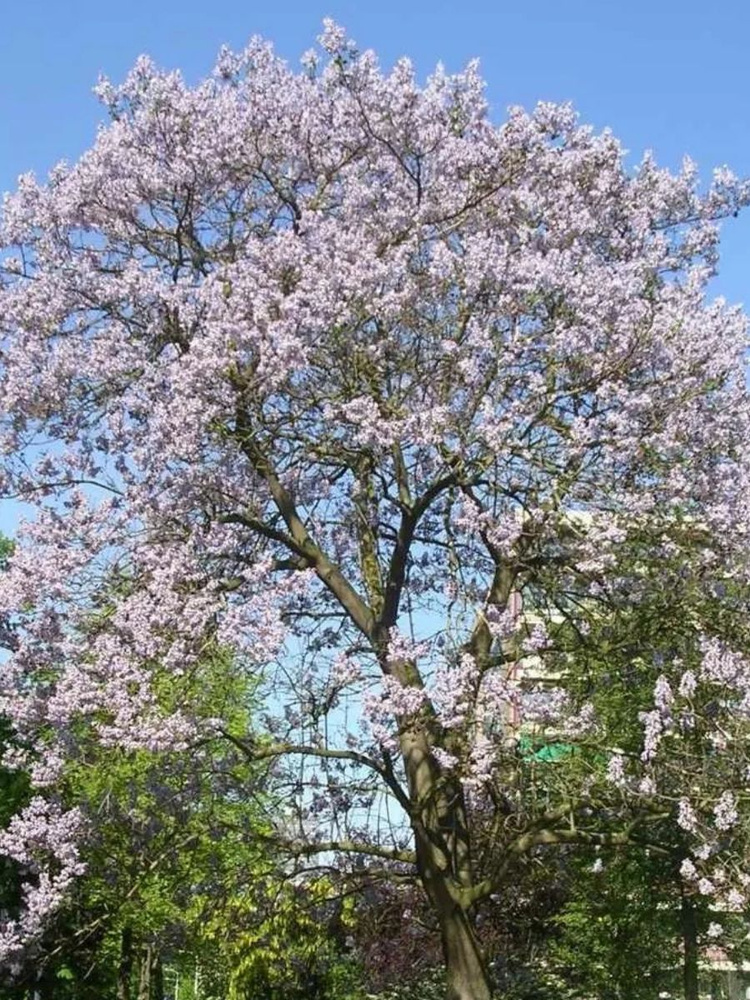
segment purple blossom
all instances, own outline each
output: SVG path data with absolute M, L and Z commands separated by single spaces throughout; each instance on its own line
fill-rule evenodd
M 681 697 L 688 699 L 694 695 L 697 687 L 697 679 L 693 671 L 687 670 L 681 676 L 679 687 L 679 693 Z
M 662 675 L 656 681 L 654 692 L 654 702 L 658 711 L 665 716 L 669 716 L 674 700 L 674 696 L 670 685 L 666 677 Z
M 627 781 L 626 777 L 625 760 L 621 754 L 614 754 L 610 759 L 607 765 L 607 780 L 617 787 L 625 787 Z
M 720 797 L 713 809 L 715 826 L 718 830 L 725 831 L 730 829 L 737 824 L 739 817 L 736 800 L 734 794 L 730 790 L 726 790 Z
M 698 875 L 697 869 L 691 860 L 686 858 L 681 862 L 680 871 L 682 878 L 689 882 L 697 881 Z
M 697 884 L 697 888 L 700 893 L 705 896 L 713 896 L 716 892 L 716 885 L 707 877 L 698 878 Z
M 697 817 L 693 808 L 689 800 L 683 797 L 679 800 L 678 809 L 677 822 L 680 827 L 687 832 L 692 833 L 696 833 L 698 822 Z

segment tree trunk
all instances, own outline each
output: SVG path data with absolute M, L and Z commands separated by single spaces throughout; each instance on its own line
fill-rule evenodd
M 491 994 L 488 971 L 475 931 L 471 914 L 454 900 L 451 889 L 465 888 L 469 877 L 468 852 L 468 834 L 461 820 L 462 802 L 454 800 L 452 807 L 456 812 L 454 828 L 460 829 L 459 843 L 452 842 L 456 838 L 446 837 L 446 825 L 450 811 L 439 810 L 439 823 L 428 831 L 418 822 L 415 827 L 415 838 L 420 876 L 435 913 L 439 925 L 447 980 L 447 1000 L 490 1000 Z M 446 839 L 452 849 L 449 855 L 445 850 Z
M 151 993 L 153 962 L 152 949 L 150 945 L 144 945 L 141 955 L 138 1000 L 151 1000 Z
M 683 968 L 684 1000 L 699 1000 L 697 923 L 695 910 L 692 900 L 683 893 L 681 899 L 681 931 L 683 943 Z
M 120 955 L 117 983 L 117 1000 L 130 1000 L 131 994 L 131 980 L 134 961 L 133 944 L 133 937 L 131 928 L 127 925 L 121 932 Z
M 440 925 L 448 989 L 447 994 L 448 1000 L 490 1000 L 491 993 L 486 965 L 469 914 L 453 904 L 443 913 L 438 914 Z
M 138 1000 L 163 1000 L 164 994 L 163 968 L 159 951 L 155 946 L 149 944 L 143 946 L 141 952 L 138 996 Z
M 488 972 L 467 905 L 461 905 L 461 894 L 471 888 L 473 879 L 469 827 L 463 788 L 459 782 L 443 773 L 432 751 L 431 735 L 432 719 L 411 720 L 400 729 L 400 744 L 412 806 L 411 823 L 414 834 L 419 874 L 439 924 L 446 971 L 448 1000 L 490 1000 L 491 994 Z M 402 662 L 398 671 L 392 670 L 403 685 L 421 684 L 413 663 Z

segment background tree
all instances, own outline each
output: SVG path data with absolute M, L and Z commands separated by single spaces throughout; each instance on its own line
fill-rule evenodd
M 584 642 L 574 628 L 572 655 L 564 616 L 558 616 L 554 641 L 557 648 L 556 676 L 576 700 L 591 699 L 597 731 L 566 746 L 556 743 L 561 753 L 549 758 L 547 786 L 581 788 L 579 779 L 566 773 L 572 767 L 597 772 L 619 790 L 621 802 L 598 798 L 591 780 L 590 814 L 615 808 L 623 818 L 631 808 L 637 817 L 639 800 L 655 804 L 652 820 L 619 849 L 619 860 L 605 864 L 615 884 L 585 874 L 595 858 L 584 856 L 573 864 L 581 874 L 568 882 L 575 906 L 563 910 L 563 923 L 577 929 L 594 927 L 597 917 L 620 927 L 618 933 L 594 942 L 609 980 L 598 985 L 597 995 L 616 989 L 633 996 L 638 988 L 626 980 L 633 952 L 638 951 L 641 988 L 649 989 L 643 973 L 649 960 L 648 937 L 652 938 L 651 958 L 655 972 L 669 973 L 672 964 L 683 966 L 682 996 L 699 996 L 699 960 L 717 952 L 717 945 L 732 951 L 747 908 L 741 858 L 747 858 L 747 807 L 744 794 L 744 754 L 748 722 L 743 684 L 747 675 L 740 652 L 747 649 L 747 587 L 725 568 L 712 563 L 701 526 L 689 521 L 673 528 L 688 537 L 676 548 L 664 539 L 661 562 L 652 565 L 637 537 L 619 549 L 617 574 L 618 591 L 603 589 L 590 602 Z M 732 682 L 727 674 L 717 684 L 717 663 L 727 656 L 727 644 L 734 650 Z M 554 749 L 555 733 L 537 734 L 536 744 Z M 599 904 L 586 899 L 589 882 L 603 897 Z M 684 551 L 691 537 L 698 557 L 691 562 Z M 698 868 L 713 865 L 714 879 L 700 877 Z M 643 892 L 645 886 L 660 903 L 660 915 Z M 734 878 L 723 866 L 737 864 Z
M 112 120 L 76 166 L 56 168 L 45 186 L 26 176 L 2 214 L 2 452 L 6 488 L 38 506 L 0 585 L 0 610 L 17 624 L 17 644 L 3 676 L 4 706 L 27 752 L 18 758 L 38 792 L 0 841 L 6 855 L 35 861 L 28 906 L 7 922 L 1 952 L 12 963 L 79 874 L 80 821 L 51 795 L 86 717 L 103 746 L 162 752 L 220 733 L 254 762 L 277 761 L 277 777 L 298 798 L 293 828 L 285 813 L 275 832 L 292 854 L 367 879 L 387 868 L 419 879 L 440 930 L 451 998 L 485 1000 L 491 988 L 474 921 L 478 906 L 502 886 L 517 856 L 547 845 L 612 845 L 640 838 L 655 816 L 679 808 L 675 787 L 658 781 L 635 802 L 582 766 L 578 793 L 528 784 L 514 733 L 523 721 L 583 735 L 592 713 L 544 684 L 518 683 L 516 663 L 535 649 L 547 674 L 559 655 L 550 636 L 518 614 L 518 600 L 565 617 L 568 656 L 585 647 L 592 596 L 619 594 L 621 609 L 659 586 L 665 546 L 685 560 L 746 574 L 748 399 L 744 379 L 745 322 L 741 312 L 703 298 L 716 258 L 716 220 L 744 205 L 749 191 L 724 170 L 701 196 L 691 164 L 674 176 L 647 159 L 630 175 L 616 139 L 580 126 L 570 108 L 546 105 L 491 123 L 475 65 L 453 78 L 440 70 L 421 88 L 405 59 L 386 74 L 334 24 L 326 23 L 321 45 L 295 74 L 259 40 L 238 55 L 223 51 L 212 77 L 195 88 L 141 60 L 122 86 L 99 85 Z M 275 664 L 268 737 L 236 736 L 222 719 L 197 719 L 189 701 L 164 713 L 153 684 L 155 669 L 190 674 L 209 642 L 227 648 L 251 671 Z M 86 627 L 93 599 L 118 571 L 130 584 L 95 632 Z M 706 783 L 694 768 L 701 816 L 728 805 L 718 786 L 731 768 L 725 757 Z M 711 667 L 741 661 L 723 645 L 705 677 L 741 700 L 745 671 Z M 646 735 L 646 757 L 675 711 L 663 696 Z M 647 575 L 617 565 L 617 550 L 638 538 Z M 699 553 L 683 525 L 702 525 Z
M 164 962 L 181 951 L 198 950 L 199 925 L 208 900 L 214 909 L 226 903 L 227 870 L 253 869 L 257 875 L 275 865 L 259 843 L 264 831 L 261 774 L 254 775 L 228 744 L 214 743 L 157 754 L 147 750 L 104 747 L 80 726 L 76 755 L 67 761 L 56 790 L 64 802 L 83 810 L 92 821 L 80 853 L 85 871 L 54 923 L 47 929 L 23 976 L 16 978 L 15 990 L 25 980 L 44 995 L 86 997 L 116 996 L 121 1000 L 161 1000 Z M 207 654 L 189 678 L 155 677 L 164 710 L 177 698 L 189 697 L 197 716 L 220 712 L 232 730 L 249 731 L 252 694 L 246 679 L 219 650 Z

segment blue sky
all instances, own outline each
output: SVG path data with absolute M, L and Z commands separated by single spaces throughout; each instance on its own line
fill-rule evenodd
M 715 0 L 710 4 L 696 0 L 467 0 L 456 2 L 445 0 L 278 0 L 260 5 L 236 0 L 98 0 L 26 0 L 5 5 L 0 33 L 0 191 L 14 187 L 17 174 L 30 169 L 43 173 L 60 158 L 74 159 L 91 141 L 102 112 L 90 91 L 101 71 L 118 81 L 140 53 L 147 52 L 167 68 L 180 67 L 191 80 L 207 73 L 222 42 L 238 48 L 255 32 L 272 39 L 280 53 L 293 62 L 312 44 L 324 16 L 331 16 L 347 27 L 362 48 L 376 48 L 384 65 L 407 53 L 424 75 L 441 59 L 449 69 L 458 69 L 471 57 L 480 56 L 495 119 L 501 120 L 508 104 L 532 105 L 538 100 L 572 100 L 585 120 L 599 127 L 610 126 L 636 159 L 649 147 L 663 164 L 676 167 L 685 152 L 697 161 L 706 178 L 714 165 L 728 164 L 740 175 L 750 175 L 750 77 L 748 70 L 749 0 Z M 721 276 L 715 290 L 750 307 L 750 212 L 726 228 Z
M 716 0 L 711 4 L 694 0 L 461 0 L 339 0 L 282 0 L 262 4 L 225 0 L 109 0 L 27 0 L 5 6 L 0 37 L 0 191 L 14 186 L 17 174 L 30 168 L 42 173 L 59 158 L 74 159 L 90 142 L 102 112 L 90 92 L 100 71 L 119 80 L 138 55 L 147 51 L 162 65 L 182 68 L 190 80 L 208 73 L 221 43 L 239 47 L 254 32 L 272 39 L 283 56 L 295 62 L 316 36 L 323 16 L 330 15 L 346 26 L 362 47 L 375 47 L 386 65 L 401 54 L 409 54 L 424 74 L 439 60 L 456 70 L 474 55 L 480 57 L 496 119 L 509 103 L 531 105 L 538 100 L 572 100 L 587 122 L 612 128 L 635 157 L 651 147 L 661 162 L 675 167 L 688 152 L 707 175 L 712 166 L 727 164 L 741 174 L 750 175 L 750 77 L 747 71 L 750 6 L 746 0 Z M 750 215 L 728 230 L 726 261 L 719 289 L 732 299 L 750 302 L 750 281 L 745 263 L 750 239 Z

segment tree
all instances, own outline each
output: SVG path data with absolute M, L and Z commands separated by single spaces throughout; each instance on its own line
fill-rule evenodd
M 516 682 L 518 660 L 533 650 L 551 666 L 558 630 L 571 656 L 591 625 L 591 600 L 626 609 L 647 586 L 616 558 L 619 547 L 637 537 L 656 588 L 664 549 L 745 574 L 748 399 L 744 381 L 745 320 L 739 311 L 704 299 L 717 252 L 717 221 L 748 201 L 748 189 L 723 170 L 702 196 L 691 164 L 674 176 L 647 158 L 629 175 L 616 139 L 580 126 L 570 108 L 545 104 L 492 124 L 475 64 L 452 78 L 440 69 L 420 88 L 406 59 L 383 75 L 372 53 L 359 54 L 341 29 L 327 21 L 320 45 L 295 74 L 258 39 L 239 55 L 224 51 L 211 78 L 194 88 L 142 58 L 121 87 L 99 84 L 111 121 L 77 165 L 56 167 L 45 186 L 26 176 L 3 212 L 2 454 L 6 487 L 38 506 L 0 585 L 0 608 L 16 625 L 16 644 L 3 678 L 6 710 L 28 751 L 24 762 L 39 793 L 0 845 L 11 856 L 35 859 L 28 906 L 8 924 L 1 951 L 11 962 L 76 878 L 79 822 L 54 804 L 53 787 L 85 715 L 104 745 L 164 750 L 222 734 L 255 761 L 268 761 L 297 803 L 295 827 L 280 821 L 276 833 L 292 854 L 360 880 L 391 876 L 420 882 L 440 930 L 451 998 L 485 1000 L 491 987 L 475 925 L 476 908 L 503 883 L 513 858 L 547 845 L 628 843 L 675 801 L 655 793 L 627 806 L 582 767 L 578 791 L 538 789 L 519 766 L 518 725 L 534 721 L 580 737 L 592 714 L 544 682 Z M 165 716 L 152 689 L 153 668 L 190 672 L 208 642 L 226 646 L 251 672 L 273 667 L 268 738 L 236 737 L 221 721 L 195 719 L 187 702 Z M 85 627 L 92 599 L 120 572 L 131 584 L 95 633 Z M 517 608 L 523 600 L 566 628 L 531 626 Z M 701 524 L 699 556 L 684 525 Z M 489 850 L 475 855 L 478 830 Z
M 699 955 L 733 946 L 746 904 L 744 860 L 747 856 L 748 813 L 744 782 L 748 721 L 745 705 L 747 630 L 748 589 L 731 568 L 713 563 L 703 527 L 689 520 L 672 528 L 683 537 L 679 547 L 665 541 L 659 563 L 654 562 L 636 534 L 619 547 L 613 576 L 621 590 L 590 600 L 584 640 L 564 636 L 571 623 L 557 621 L 555 673 L 577 702 L 590 700 L 596 731 L 566 747 L 541 734 L 536 740 L 546 754 L 544 787 L 577 789 L 575 769 L 590 773 L 589 809 L 616 809 L 620 819 L 637 814 L 639 799 L 654 806 L 650 821 L 606 858 L 606 879 L 585 875 L 595 856 L 583 854 L 573 864 L 584 874 L 566 880 L 575 904 L 563 909 L 562 924 L 577 934 L 570 944 L 570 972 L 599 996 L 619 988 L 626 997 L 636 995 L 631 957 L 637 950 L 640 988 L 653 991 L 644 971 L 652 964 L 652 974 L 669 972 L 681 954 L 685 997 L 690 1000 L 699 996 Z M 604 775 L 622 795 L 619 803 L 595 790 Z M 599 935 L 596 923 L 607 919 L 619 932 Z M 717 662 L 735 666 L 719 680 Z M 587 882 L 598 886 L 593 902 Z M 597 964 L 603 979 L 594 987 Z M 691 539 L 695 558 L 686 558 Z M 582 968 L 575 969 L 575 955 L 582 959 Z
M 584 996 L 594 996 L 603 1000 L 646 1000 L 678 984 L 681 964 L 679 897 L 675 898 L 679 883 L 660 858 L 639 853 L 619 851 L 587 858 L 570 881 L 570 896 L 554 921 L 557 931 L 550 941 L 549 962 Z
M 615 617 L 599 614 L 577 659 L 575 683 L 591 691 L 599 722 L 615 752 L 608 760 L 609 777 L 627 799 L 641 796 L 664 809 L 660 819 L 656 811 L 645 843 L 652 856 L 630 864 L 649 872 L 678 926 L 685 1000 L 697 1000 L 699 993 L 699 957 L 711 951 L 736 948 L 747 911 L 748 802 L 746 795 L 748 724 L 747 700 L 748 598 L 746 582 L 729 567 L 714 564 L 702 527 L 689 523 L 682 528 L 694 541 L 696 558 L 690 563 L 683 548 L 664 547 L 660 565 L 649 568 L 641 558 L 638 544 L 631 553 L 634 573 L 645 587 L 640 597 Z
M 121 1000 L 161 1000 L 164 963 L 177 953 L 192 951 L 194 962 L 209 950 L 201 935 L 206 913 L 228 912 L 227 883 L 232 878 L 236 892 L 252 878 L 256 906 L 261 903 L 260 883 L 279 869 L 264 843 L 263 783 L 231 744 L 212 741 L 200 746 L 163 753 L 101 746 L 94 733 L 86 732 L 81 720 L 75 756 L 68 759 L 56 787 L 62 802 L 95 818 L 79 851 L 85 871 L 47 929 L 26 968 L 19 967 L 12 990 L 14 997 L 21 985 L 56 997 L 97 998 L 116 995 Z M 219 712 L 232 731 L 248 733 L 253 696 L 246 678 L 221 651 L 206 650 L 200 665 L 186 677 L 156 676 L 159 700 L 165 711 L 177 700 L 189 698 L 195 714 L 205 717 Z

